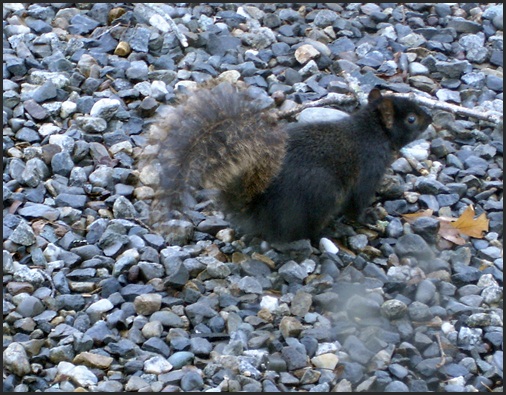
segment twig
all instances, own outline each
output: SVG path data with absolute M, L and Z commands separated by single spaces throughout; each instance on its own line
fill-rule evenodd
M 441 361 L 435 366 L 438 368 L 442 366 L 446 363 L 446 355 L 443 349 L 439 333 L 437 333 L 435 334 L 438 344 L 441 355 Z
M 177 25 L 173 20 L 168 13 L 165 12 L 159 4 L 155 3 L 135 3 L 136 6 L 147 9 L 146 12 L 149 16 L 149 22 L 156 27 L 166 33 L 170 30 L 174 33 L 180 42 L 183 47 L 188 47 L 188 42 L 185 36 L 179 29 Z M 164 25 L 168 23 L 168 27 Z
M 503 122 L 503 116 L 499 112 L 491 111 L 480 112 L 480 111 L 424 97 L 413 92 L 409 93 L 389 93 L 386 95 L 409 99 L 420 105 L 433 109 L 443 110 L 464 117 L 469 117 L 488 122 L 498 125 Z M 345 105 L 356 104 L 357 100 L 363 104 L 358 91 L 354 90 L 357 99 L 344 94 L 330 93 L 321 99 L 311 102 L 303 103 L 289 110 L 277 113 L 280 118 L 289 118 L 307 108 L 335 105 Z
M 54 283 L 52 279 L 46 272 L 41 269 L 37 268 L 37 269 L 42 276 L 50 283 L 52 289 L 51 292 L 50 296 L 53 297 L 54 297 L 56 290 L 55 284 Z
M 355 96 L 357 100 L 360 104 L 362 106 L 366 105 L 368 101 L 368 97 L 367 96 L 363 91 L 360 85 L 360 82 L 354 77 L 344 70 L 342 70 L 339 74 L 343 77 Z
M 492 111 L 485 111 L 485 112 L 464 107 L 424 97 L 411 92 L 409 93 L 398 93 L 392 94 L 392 96 L 410 99 L 418 104 L 434 109 L 444 110 L 464 117 L 470 117 L 496 124 L 498 124 L 503 121 L 503 117 L 500 113 Z
M 299 113 L 307 108 L 320 107 L 330 105 L 345 105 L 356 104 L 357 100 L 354 98 L 348 95 L 330 92 L 326 97 L 312 102 L 308 102 L 298 105 L 291 109 L 284 111 L 278 111 L 278 118 L 289 118 Z

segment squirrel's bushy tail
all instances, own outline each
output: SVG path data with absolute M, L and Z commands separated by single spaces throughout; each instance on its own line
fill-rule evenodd
M 275 175 L 279 172 L 285 154 L 286 135 L 283 129 L 276 124 L 276 119 L 265 103 L 252 88 L 242 88 L 226 83 L 221 83 L 210 88 L 199 88 L 187 95 L 178 106 L 165 108 L 150 129 L 149 145 L 145 147 L 141 162 L 141 181 L 156 190 L 153 205 L 162 215 L 166 215 L 170 209 L 179 207 L 184 193 L 191 187 L 200 187 L 217 190 L 219 198 L 225 211 L 238 212 L 244 209 L 253 198 L 264 191 Z

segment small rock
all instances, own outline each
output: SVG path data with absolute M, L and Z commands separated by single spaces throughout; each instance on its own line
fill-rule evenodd
M 147 294 L 143 295 L 140 295 L 134 298 L 134 306 L 137 313 L 142 315 L 149 316 L 155 312 L 160 310 L 161 306 L 162 299 L 161 295 L 157 294 Z
M 393 299 L 384 302 L 381 306 L 381 311 L 383 315 L 389 319 L 393 320 L 401 318 L 406 314 L 408 308 L 406 304 L 399 300 Z
M 309 60 L 317 58 L 320 54 L 320 52 L 315 48 L 311 45 L 307 44 L 304 44 L 297 48 L 295 52 L 295 57 L 297 61 L 301 64 L 306 64 Z
M 21 378 L 31 373 L 30 361 L 24 347 L 19 343 L 13 342 L 7 346 L 3 353 L 3 362 L 5 367 L 10 371 Z
M 150 374 L 154 374 L 159 375 L 170 371 L 173 367 L 171 363 L 165 358 L 161 356 L 156 356 L 149 359 L 144 362 L 144 372 Z
M 93 105 L 90 111 L 90 115 L 93 117 L 98 117 L 108 121 L 116 114 L 120 107 L 120 102 L 116 99 L 100 99 Z
M 338 356 L 332 353 L 325 353 L 327 354 L 322 354 L 311 358 L 311 363 L 317 368 L 333 370 L 336 367 L 339 360 Z
M 28 223 L 24 221 L 20 221 L 18 225 L 9 237 L 9 240 L 20 245 L 27 246 L 34 244 L 36 240 L 35 235 L 32 229 L 28 224 Z
M 92 385 L 96 385 L 98 381 L 96 375 L 85 366 L 80 365 L 76 366 L 71 363 L 64 361 L 58 362 L 57 371 L 57 377 L 66 377 L 73 381 L 77 385 L 85 388 Z
M 174 353 L 168 358 L 168 362 L 173 366 L 173 369 L 180 369 L 184 366 L 192 362 L 194 358 L 195 357 L 193 353 L 188 351 L 179 351 Z

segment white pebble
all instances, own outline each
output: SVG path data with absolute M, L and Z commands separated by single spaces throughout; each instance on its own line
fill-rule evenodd
M 452 332 L 455 332 L 455 328 L 454 325 L 449 322 L 443 322 L 442 326 L 441 324 L 441 329 L 443 333 L 447 335 L 448 334 Z
M 327 238 L 321 238 L 320 241 L 319 245 L 320 249 L 322 252 L 324 251 L 329 253 L 336 254 L 339 252 L 339 248 L 330 240 Z
M 271 312 L 273 312 L 278 309 L 279 305 L 279 303 L 278 298 L 272 296 L 266 295 L 268 296 L 263 296 L 260 303 L 260 307 L 267 310 Z

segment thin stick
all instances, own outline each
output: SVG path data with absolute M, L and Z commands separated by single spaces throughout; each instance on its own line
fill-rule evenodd
M 155 3 L 135 3 L 136 6 L 142 7 L 146 7 L 148 10 L 150 23 L 153 18 L 160 18 L 165 21 L 169 25 L 170 29 L 176 36 L 180 42 L 183 47 L 188 47 L 188 43 L 186 38 L 182 32 L 179 29 L 177 25 L 173 20 L 168 13 L 165 12 L 159 4 Z M 163 29 L 162 25 L 161 29 L 164 33 L 168 33 L 168 29 Z M 160 28 L 160 24 L 157 24 L 158 28 Z
M 358 80 L 354 77 L 344 70 L 343 69 L 340 73 L 340 74 L 345 80 L 355 96 L 361 106 L 365 106 L 366 105 L 368 101 L 368 97 L 367 96 L 363 91 Z
M 321 107 L 331 105 L 345 105 L 356 104 L 356 98 L 343 94 L 335 93 L 331 92 L 325 97 L 321 99 L 312 102 L 308 102 L 298 105 L 291 109 L 284 111 L 278 111 L 278 118 L 289 118 L 299 113 L 307 108 Z
M 412 93 L 397 93 L 392 95 L 396 97 L 407 98 L 420 105 L 428 107 L 432 109 L 437 109 L 447 111 L 451 113 L 465 117 L 470 117 L 496 124 L 503 122 L 503 116 L 499 112 L 489 111 L 485 111 L 485 112 L 464 107 L 424 97 L 411 92 Z
M 418 104 L 433 109 L 443 110 L 460 116 L 473 118 L 492 123 L 496 125 L 503 122 L 503 116 L 499 112 L 491 111 L 480 111 L 424 97 L 412 92 L 410 93 L 387 93 L 391 96 L 409 99 Z M 281 118 L 289 118 L 308 108 L 335 105 L 345 105 L 356 104 L 357 100 L 362 101 L 359 97 L 361 96 L 357 91 L 353 91 L 357 99 L 344 94 L 330 93 L 326 96 L 318 100 L 301 104 L 287 111 L 280 111 L 277 115 Z
M 440 362 L 436 365 L 438 368 L 442 366 L 446 363 L 446 355 L 443 349 L 440 337 L 438 333 L 435 334 L 438 344 L 441 355 L 441 359 Z
M 46 272 L 39 268 L 37 268 L 38 272 L 50 283 L 51 287 L 51 292 L 50 296 L 53 297 L 54 297 L 56 290 L 55 284 L 54 283 L 51 277 Z

